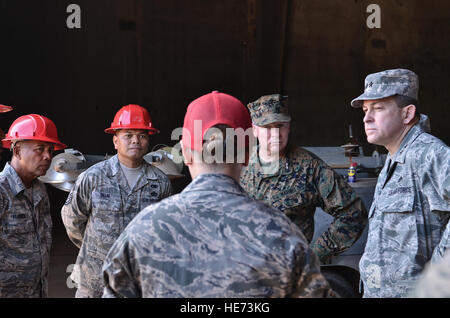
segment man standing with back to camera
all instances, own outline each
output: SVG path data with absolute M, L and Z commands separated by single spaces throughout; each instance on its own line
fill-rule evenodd
M 321 274 L 317 257 L 311 249 L 300 230 L 282 213 L 250 198 L 240 186 L 238 182 L 243 163 L 236 162 L 239 155 L 246 151 L 245 162 L 248 155 L 248 144 L 229 138 L 230 130 L 237 133 L 238 129 L 246 130 L 251 127 L 251 119 L 244 105 L 232 96 L 214 91 L 195 100 L 189 106 L 185 117 L 182 144 L 183 155 L 194 180 L 182 192 L 147 208 L 134 219 L 112 247 L 104 263 L 103 272 L 105 283 L 104 297 L 324 297 L 332 295 L 327 282 Z M 201 130 L 194 132 L 195 122 L 201 122 Z M 233 162 L 228 161 L 231 151 L 234 158 Z

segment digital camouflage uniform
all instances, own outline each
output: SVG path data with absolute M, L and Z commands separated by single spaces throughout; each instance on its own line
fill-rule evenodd
M 34 180 L 32 184 L 33 203 L 24 194 L 25 186 L 15 170 L 7 163 L 0 175 L 0 298 L 11 297 L 29 298 L 48 297 L 48 278 L 50 251 L 52 239 L 51 234 L 52 224 L 49 201 L 45 185 L 38 180 Z
M 180 193 L 147 208 L 134 219 L 113 246 L 108 255 L 103 268 L 105 283 L 104 297 L 288 297 L 322 297 L 331 295 L 328 284 L 320 273 L 317 257 L 309 248 L 301 232 L 280 212 L 250 198 L 233 178 L 221 174 L 202 174 Z
M 442 236 L 441 240 L 437 247 L 435 249 L 432 256 L 432 261 L 435 262 L 439 261 L 444 255 L 446 252 L 450 250 L 450 222 L 448 222 L 447 225 L 446 229 Z
M 144 208 L 172 194 L 172 188 L 168 177 L 158 169 L 143 161 L 143 172 L 132 190 L 129 186 L 116 155 L 91 167 L 79 176 L 61 212 L 63 221 L 70 239 L 80 250 L 71 278 L 76 283 L 78 288 L 77 297 L 102 297 L 103 285 L 101 273 L 101 267 L 108 251 L 114 242 L 132 219 Z
M 289 145 L 286 152 L 272 168 L 268 169 L 261 164 L 258 154 L 258 150 L 256 146 L 251 153 L 248 166 L 242 170 L 240 182 L 242 186 L 252 198 L 262 201 L 283 212 L 301 229 L 310 243 L 314 233 L 314 216 L 316 208 L 319 207 L 335 218 L 329 228 L 313 243 L 312 248 L 322 262 L 326 262 L 330 256 L 337 254 L 349 248 L 360 236 L 367 222 L 367 212 L 361 200 L 343 178 L 340 176 L 319 158 L 308 151 L 300 147 Z M 289 121 L 290 117 L 288 113 L 286 101 L 279 95 L 268 95 L 263 97 L 248 105 L 254 125 L 263 126 L 275 122 Z
M 431 259 L 433 251 L 439 243 L 450 216 L 450 148 L 437 138 L 429 134 L 429 121 L 427 116 L 421 114 L 420 122 L 413 126 L 402 141 L 398 150 L 392 158 L 389 154 L 382 170 L 379 175 L 369 216 L 369 230 L 365 250 L 360 262 L 361 281 L 364 285 L 364 297 L 407 297 L 413 290 L 419 276 L 427 262 Z M 362 100 L 378 99 L 400 94 L 417 99 L 418 91 L 418 76 L 409 70 L 398 69 L 372 74 L 366 78 L 365 93 L 351 102 L 353 107 L 359 107 Z

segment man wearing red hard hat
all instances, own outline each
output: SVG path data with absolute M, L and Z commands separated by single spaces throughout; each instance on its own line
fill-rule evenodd
M 52 239 L 51 234 L 52 224 L 49 200 L 45 186 L 37 178 L 45 174 L 50 166 L 54 150 L 63 149 L 67 147 L 59 141 L 55 124 L 49 119 L 40 115 L 33 114 L 20 117 L 13 122 L 6 136 L 2 141 L 3 147 L 9 149 L 13 152 L 11 162 L 6 164 L 0 176 L 0 297 L 24 297 L 35 298 L 48 296 L 48 275 L 50 250 Z
M 189 105 L 184 122 L 182 142 L 183 155 L 193 180 L 182 192 L 147 208 L 134 219 L 112 247 L 104 263 L 103 272 L 105 283 L 104 297 L 222 297 L 227 298 L 256 297 L 323 297 L 332 295 L 327 282 L 320 273 L 318 260 L 299 229 L 282 213 L 249 197 L 239 184 L 240 171 L 246 160 L 239 161 L 239 153 L 248 152 L 249 143 L 242 139 L 251 135 L 251 120 L 248 111 L 238 99 L 224 93 L 214 92 L 196 99 Z
M 149 136 L 160 132 L 152 126 L 151 119 L 147 110 L 139 105 L 128 105 L 121 108 L 117 113 L 110 127 L 104 131 L 113 135 L 113 143 L 118 154 L 91 167 L 79 176 L 61 212 L 63 221 L 70 239 L 80 250 L 71 278 L 77 285 L 76 297 L 87 297 L 94 298 L 102 296 L 103 288 L 102 274 L 101 270 L 103 261 L 111 246 L 130 221 L 144 208 L 172 194 L 172 187 L 169 179 L 162 171 L 146 162 L 143 158 L 147 153 L 149 144 Z

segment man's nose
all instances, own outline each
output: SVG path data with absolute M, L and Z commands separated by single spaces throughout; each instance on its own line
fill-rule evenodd
M 51 160 L 53 155 L 53 151 L 50 149 L 48 149 L 43 152 L 43 156 L 44 160 Z
M 269 131 L 268 136 L 269 138 L 274 139 L 279 139 L 280 135 L 279 132 L 279 128 L 271 128 Z
M 373 120 L 372 112 L 371 111 L 367 111 L 364 116 L 363 121 L 365 123 L 374 121 Z
M 131 138 L 132 143 L 140 143 L 140 139 L 139 136 L 135 135 Z

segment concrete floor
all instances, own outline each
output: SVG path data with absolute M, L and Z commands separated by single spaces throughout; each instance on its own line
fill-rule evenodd
M 65 229 L 61 224 L 53 228 L 53 241 L 50 258 L 49 281 L 49 285 L 48 290 L 49 294 L 49 298 L 73 298 L 77 289 L 73 288 L 69 288 L 71 281 L 69 278 L 69 285 L 67 282 L 70 274 L 67 270 L 68 266 L 75 263 L 79 250 L 69 239 L 65 231 Z

